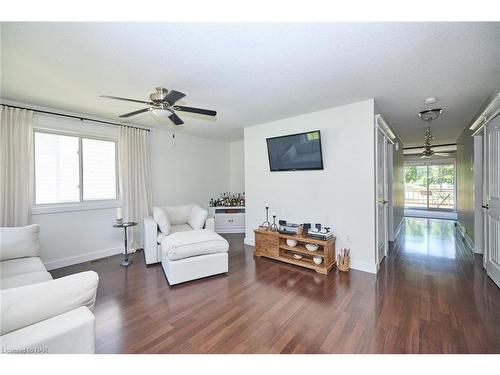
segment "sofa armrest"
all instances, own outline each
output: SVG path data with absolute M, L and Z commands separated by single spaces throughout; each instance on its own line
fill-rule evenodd
M 158 228 L 157 224 L 151 215 L 144 218 L 143 222 L 144 234 L 144 252 L 146 264 L 151 264 L 159 262 L 162 259 L 158 259 L 158 243 L 157 245 Z
M 208 217 L 206 220 L 204 228 L 215 232 L 215 221 L 214 217 Z
M 30 353 L 66 354 L 70 353 L 79 354 L 91 354 L 95 353 L 95 317 L 87 307 L 80 307 L 70 311 L 11 332 L 0 337 L 0 347 L 4 353 Z
M 98 282 L 98 274 L 92 271 L 87 271 L 57 279 L 4 290 L 0 291 L 1 309 L 1 315 L 0 334 L 3 335 L 53 317 L 70 311 L 79 307 L 84 306 L 92 310 L 94 306 Z

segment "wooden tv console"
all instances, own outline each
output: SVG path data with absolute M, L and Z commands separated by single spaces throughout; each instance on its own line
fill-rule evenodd
M 300 266 L 314 270 L 319 273 L 326 274 L 333 268 L 336 262 L 335 247 L 335 237 L 326 241 L 305 237 L 301 235 L 287 235 L 269 230 L 254 229 L 255 239 L 254 256 L 265 257 Z M 306 249 L 304 245 L 308 243 L 320 245 L 316 251 L 312 252 Z M 297 245 L 294 247 L 287 246 L 286 239 L 292 239 L 297 241 Z M 318 265 L 313 262 L 313 256 L 319 256 L 323 258 L 323 262 Z M 297 254 L 304 255 L 301 260 L 293 258 L 293 254 Z

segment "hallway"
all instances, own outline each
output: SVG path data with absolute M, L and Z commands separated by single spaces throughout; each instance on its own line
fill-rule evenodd
M 379 300 L 382 305 L 378 325 L 384 325 L 385 319 L 400 317 L 397 327 L 386 326 L 393 334 L 391 352 L 403 351 L 417 353 L 471 353 L 500 352 L 500 290 L 487 276 L 481 265 L 482 257 L 471 253 L 455 234 L 454 221 L 406 217 L 403 230 L 380 270 L 377 283 L 377 291 L 384 296 Z

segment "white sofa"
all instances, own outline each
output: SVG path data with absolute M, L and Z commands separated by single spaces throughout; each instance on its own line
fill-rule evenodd
M 208 218 L 208 212 L 195 205 L 191 204 L 182 206 L 158 207 L 153 207 L 153 217 L 144 218 L 145 256 L 147 264 L 161 262 L 165 274 L 170 285 L 176 284 L 217 274 L 228 272 L 228 253 L 229 245 L 226 240 L 214 232 L 214 223 L 213 218 Z
M 95 318 L 91 311 L 94 307 L 99 275 L 92 271 L 84 272 L 53 280 L 40 259 L 39 225 L 32 225 L 27 227 L 9 228 L 0 228 L 0 305 L 1 310 L 0 323 L 0 347 L 3 353 L 95 353 Z

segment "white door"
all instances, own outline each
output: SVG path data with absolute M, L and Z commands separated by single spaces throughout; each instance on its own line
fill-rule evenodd
M 485 202 L 483 206 L 485 214 L 485 238 L 486 260 L 486 267 L 487 273 L 496 284 L 500 287 L 500 115 L 485 125 L 485 130 L 484 134 L 485 142 L 485 174 L 484 178 L 485 188 Z
M 387 137 L 378 129 L 376 129 L 376 193 L 377 205 L 376 226 L 377 248 L 377 268 L 387 253 L 387 205 L 388 201 L 387 196 Z

